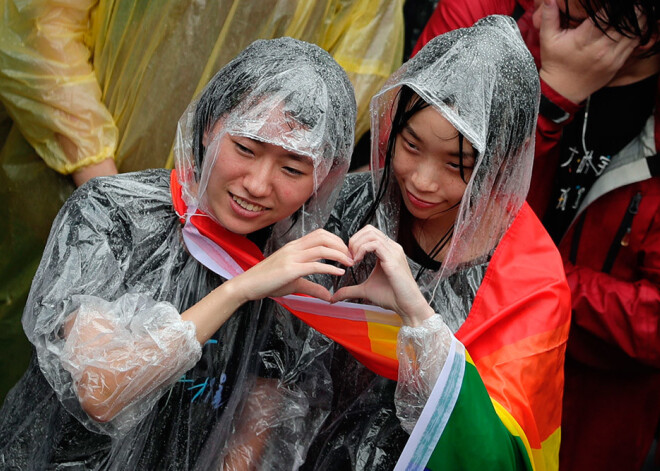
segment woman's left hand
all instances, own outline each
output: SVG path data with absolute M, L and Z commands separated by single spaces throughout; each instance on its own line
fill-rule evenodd
M 424 298 L 415 281 L 408 265 L 407 259 L 402 247 L 373 226 L 367 225 L 350 238 L 348 246 L 355 262 L 362 260 L 367 253 L 374 253 L 378 259 L 377 264 L 367 280 L 359 285 L 342 287 L 332 296 L 332 302 L 358 298 L 366 299 L 379 306 L 397 312 L 401 317 L 405 325 L 416 326 L 435 313 Z

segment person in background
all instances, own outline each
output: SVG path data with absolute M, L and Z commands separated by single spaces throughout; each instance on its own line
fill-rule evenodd
M 410 57 L 412 52 L 423 29 L 438 3 L 438 0 L 405 0 L 403 6 L 404 34 L 403 61 L 407 61 Z M 357 141 L 351 161 L 351 166 L 349 171 L 354 172 L 364 171 L 368 170 L 370 159 L 370 132 L 367 130 Z
M 417 50 L 438 34 L 469 25 L 487 14 L 513 14 L 539 69 L 542 91 L 536 140 L 536 153 L 529 202 L 560 249 L 572 295 L 572 324 L 567 351 L 562 430 L 561 469 L 641 469 L 660 423 L 660 229 L 660 76 L 660 6 L 653 0 L 616 1 L 610 0 L 558 0 L 528 1 L 442 0 L 421 35 Z M 655 465 L 660 466 L 659 453 Z
M 0 401 L 26 368 L 29 358 L 29 344 L 21 330 L 19 320 L 54 217 L 74 187 L 95 176 L 163 167 L 172 168 L 171 152 L 177 121 L 193 96 L 197 95 L 216 72 L 256 39 L 289 36 L 314 43 L 329 51 L 347 72 L 356 90 L 358 105 L 358 136 L 368 128 L 368 101 L 401 62 L 403 46 L 402 0 L 374 0 L 254 1 L 215 0 L 204 2 L 185 0 L 142 1 L 76 0 L 59 3 L 51 0 L 0 0 L 0 185 L 2 236 L 0 243 L 0 339 L 3 349 L 0 359 Z
M 333 353 L 333 408 L 309 452 L 303 469 L 432 469 L 557 469 L 564 354 L 570 318 L 569 292 L 558 251 L 525 200 L 532 171 L 535 129 L 540 87 L 534 63 L 512 19 L 496 15 L 433 39 L 390 78 L 372 101 L 372 173 L 349 174 L 326 228 L 346 241 L 355 263 L 337 284 L 333 300 L 362 299 L 400 314 L 402 324 L 388 358 L 399 359 L 392 371 L 378 364 L 370 370 L 338 346 Z M 369 325 L 369 337 L 375 343 L 389 326 Z M 420 415 L 433 418 L 428 429 Z M 382 340 L 377 349 L 382 352 L 389 343 Z
M 241 411 L 247 390 L 267 390 L 269 400 L 291 414 L 275 432 L 303 443 L 328 412 L 324 385 L 329 377 L 322 361 L 312 361 L 326 352 L 329 342 L 312 330 L 299 327 L 292 316 L 274 316 L 278 305 L 268 298 L 298 292 L 330 300 L 330 291 L 300 277 L 312 273 L 342 275 L 345 270 L 319 261 L 324 258 L 350 266 L 349 251 L 339 238 L 322 230 L 348 166 L 353 146 L 356 106 L 351 83 L 342 68 L 320 47 L 289 38 L 255 42 L 215 75 L 197 100 L 191 103 L 180 121 L 175 149 L 176 171 L 157 169 L 94 179 L 74 192 L 57 216 L 22 317 L 25 331 L 36 352 L 27 372 L 9 393 L 0 412 L 0 466 L 11 469 L 81 468 L 88 469 L 208 469 L 224 460 L 223 446 L 232 432 L 233 417 Z M 252 252 L 270 256 L 232 277 L 218 272 L 211 263 L 226 244 L 252 248 Z M 300 345 L 319 345 L 313 353 Z M 306 362 L 295 361 L 304 353 Z

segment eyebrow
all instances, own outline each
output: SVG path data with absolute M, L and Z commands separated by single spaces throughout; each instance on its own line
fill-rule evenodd
M 475 157 L 475 153 L 472 151 L 466 150 L 464 147 L 463 152 L 463 157 L 473 158 L 474 159 Z M 460 154 L 457 152 L 450 152 L 449 155 L 453 157 L 460 158 Z
M 412 137 L 418 141 L 423 142 L 423 141 L 415 132 L 408 122 L 403 129 L 413 136 Z M 472 151 L 466 150 L 464 145 L 463 152 L 463 157 L 469 157 L 474 159 L 476 154 Z M 449 154 L 450 156 L 460 158 L 460 154 L 457 152 L 450 152 Z M 465 138 L 464 141 L 468 141 Z
M 417 134 L 410 125 L 409 123 L 406 123 L 403 129 L 404 130 L 411 134 L 413 138 L 421 142 L 423 142 L 423 141 Z
M 290 152 L 286 154 L 286 157 L 290 158 L 296 161 L 303 163 L 308 163 L 313 166 L 313 162 L 311 158 L 309 157 L 291 153 Z
M 265 145 L 274 145 L 283 149 L 287 151 L 283 156 L 289 158 L 302 163 L 308 163 L 313 166 L 313 161 L 310 157 L 293 153 L 290 151 L 274 144 L 258 140 L 248 136 L 239 136 L 249 140 L 256 145 L 262 147 Z

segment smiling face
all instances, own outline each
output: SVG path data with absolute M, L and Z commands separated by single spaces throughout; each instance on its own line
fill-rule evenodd
M 237 234 L 249 234 L 286 218 L 299 209 L 312 195 L 314 188 L 314 165 L 308 157 L 297 155 L 281 147 L 249 138 L 224 133 L 217 142 L 209 147 L 209 153 L 217 153 L 217 158 L 210 175 L 206 192 L 208 204 L 211 213 L 223 227 Z
M 437 111 L 431 107 L 426 107 L 413 115 L 397 136 L 395 145 L 393 163 L 393 172 L 399 186 L 405 206 L 414 219 L 414 226 L 420 227 L 423 223 L 424 232 L 436 235 L 430 238 L 436 240 L 454 223 L 459 205 L 472 172 L 475 160 L 475 153 L 470 143 L 463 138 L 463 174 L 465 182 L 461 176 L 461 156 L 459 144 L 459 132 Z

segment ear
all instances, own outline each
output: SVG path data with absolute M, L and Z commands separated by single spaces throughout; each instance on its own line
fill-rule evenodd
M 224 121 L 225 121 L 224 117 L 220 117 L 210 128 L 205 131 L 203 136 L 202 143 L 205 148 L 211 143 L 213 139 L 221 130 L 224 125 Z
M 652 35 L 648 42 L 644 45 L 640 45 L 635 48 L 635 52 L 639 54 L 643 54 L 653 48 L 660 40 L 660 20 L 658 20 L 656 26 L 656 33 Z

